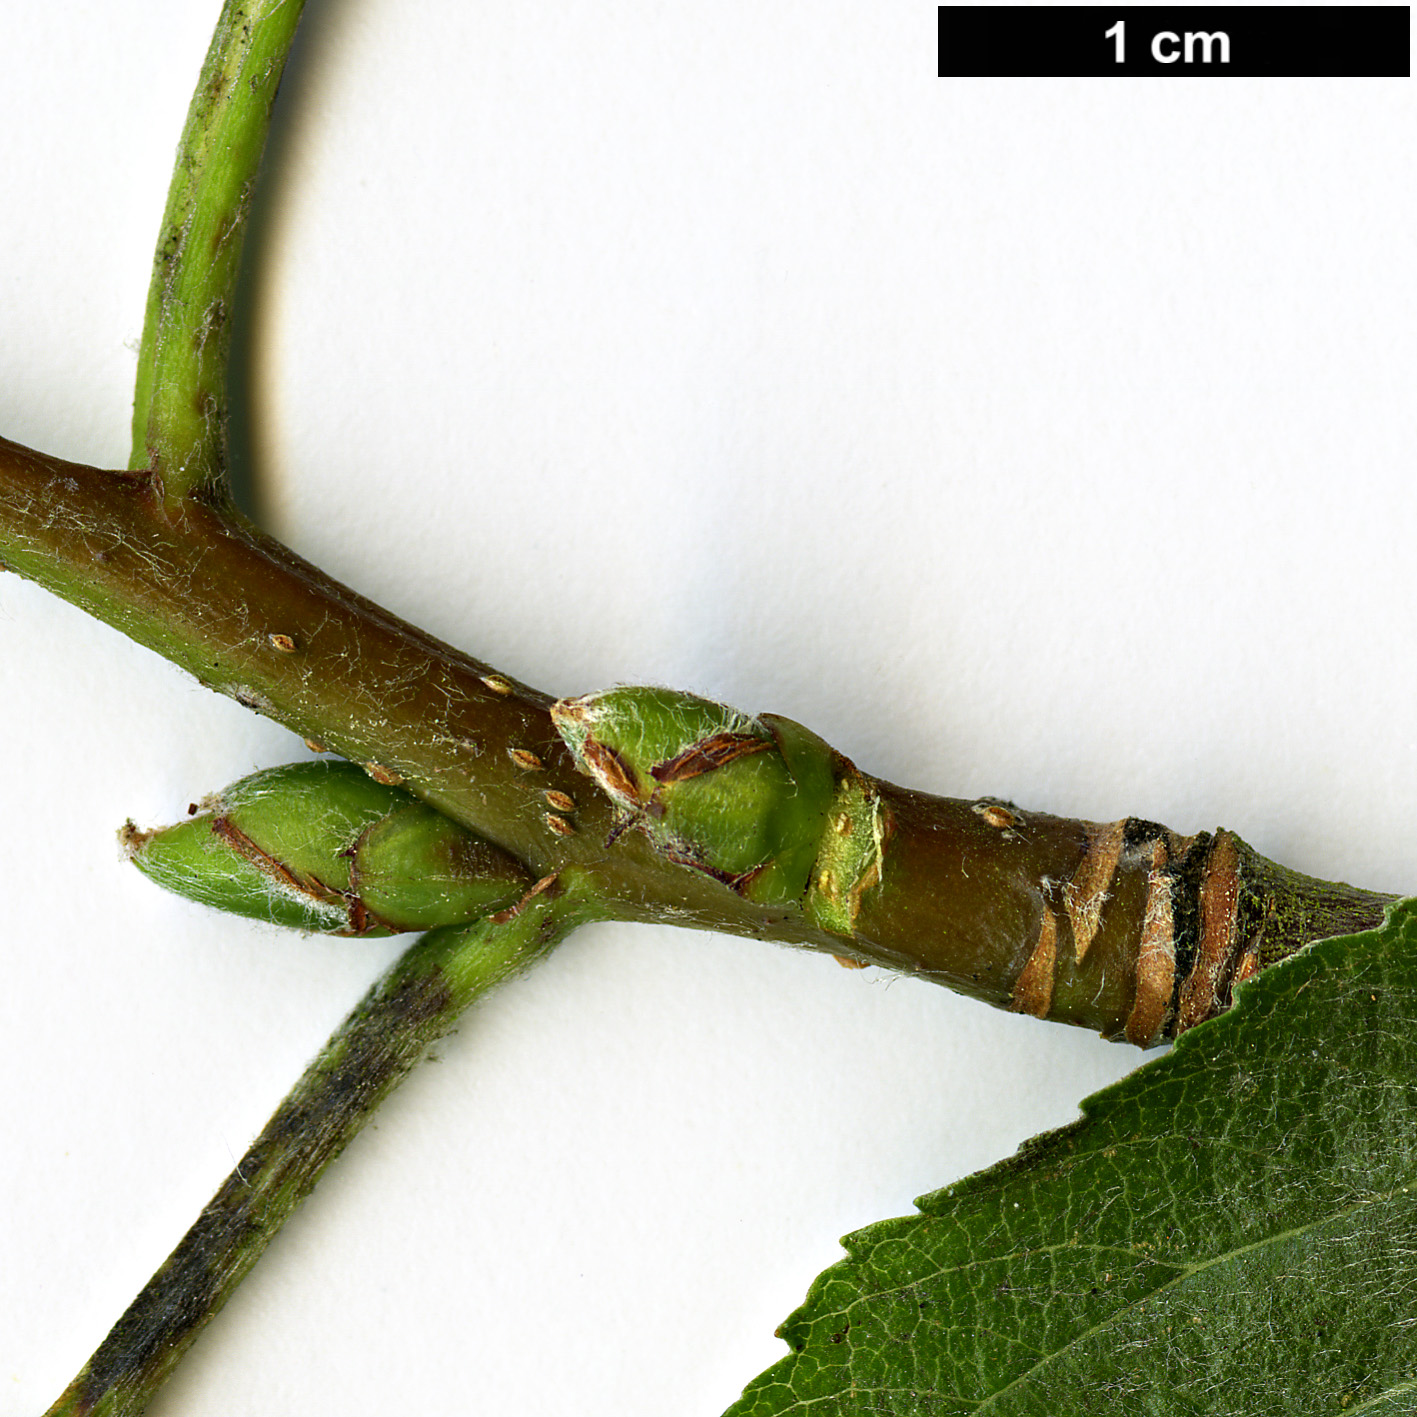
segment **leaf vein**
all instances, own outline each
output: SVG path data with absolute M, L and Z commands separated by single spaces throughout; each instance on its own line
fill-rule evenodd
M 983 1412 L 1001 1396 L 1029 1379 L 1039 1369 L 1069 1349 L 1114 1325 L 1119 1318 L 1197 1275 L 1244 1255 L 1258 1252 L 1268 1247 L 1305 1234 L 1323 1225 L 1357 1214 L 1370 1205 L 1383 1203 L 1411 1190 L 1408 1186 L 1398 1185 L 1385 1192 L 1365 1197 L 1347 1208 L 1315 1218 L 1309 1222 L 1265 1237 L 1248 1245 L 1239 1246 L 1184 1269 L 1162 1284 L 1113 1311 L 1105 1318 L 1076 1335 L 1054 1353 L 1032 1365 L 1008 1383 L 983 1399 L 975 1409 L 976 1413 Z

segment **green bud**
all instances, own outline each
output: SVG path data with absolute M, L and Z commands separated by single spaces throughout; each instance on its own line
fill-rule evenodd
M 799 905 L 819 926 L 849 935 L 864 891 L 877 882 L 885 834 L 875 787 L 817 736 L 793 721 L 773 715 L 756 718 L 698 696 L 656 688 L 621 688 L 559 702 L 552 707 L 553 722 L 583 771 L 591 775 L 624 812 L 621 829 L 640 829 L 664 856 L 709 874 L 762 905 Z
M 330 761 L 289 765 L 253 774 L 202 804 L 204 811 L 177 826 L 144 833 L 129 825 L 120 833 L 131 859 L 148 877 L 178 894 L 237 914 L 305 930 L 352 935 L 387 934 L 465 922 L 514 904 L 532 884 L 529 874 L 513 858 L 400 789 L 376 782 L 352 762 Z
M 401 930 L 423 930 L 471 920 L 496 912 L 517 902 L 533 884 L 531 875 L 509 854 L 451 821 L 416 798 L 368 827 L 357 842 L 351 863 L 351 876 L 367 911 Z

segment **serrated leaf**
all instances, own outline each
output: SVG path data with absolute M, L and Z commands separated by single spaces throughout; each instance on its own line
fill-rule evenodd
M 1417 1412 L 1417 900 L 1394 907 L 1380 930 L 1319 942 L 1244 985 L 1231 1012 L 1183 1036 L 1170 1053 L 1082 1103 L 1082 1121 L 1027 1143 L 1014 1158 L 918 1201 L 921 1214 L 882 1222 L 845 1238 L 850 1258 L 823 1273 L 780 1332 L 795 1351 L 758 1378 L 725 1417 L 870 1414 L 1126 1414 L 1388 1414 Z

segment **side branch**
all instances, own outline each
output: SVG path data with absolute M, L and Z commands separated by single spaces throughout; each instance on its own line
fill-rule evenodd
M 226 377 L 232 312 L 248 211 L 268 130 L 271 110 L 305 0 L 226 0 L 188 113 L 162 223 L 148 298 L 136 380 L 131 469 L 152 471 L 170 501 L 198 492 L 211 493 L 225 486 Z
M 471 1003 L 536 960 L 593 911 L 593 904 L 571 880 L 545 881 L 516 908 L 470 927 L 444 928 L 422 938 L 404 954 L 333 1035 L 164 1264 L 135 1299 L 46 1417 L 138 1417 L 201 1331 L 220 1310 L 281 1227 L 380 1104 Z

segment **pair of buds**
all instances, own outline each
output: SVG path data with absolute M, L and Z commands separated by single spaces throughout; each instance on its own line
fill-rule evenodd
M 708 875 L 754 903 L 800 911 L 811 924 L 836 934 L 851 935 L 864 893 L 880 882 L 889 822 L 873 782 L 806 728 L 778 715 L 752 717 L 704 698 L 657 688 L 622 688 L 556 703 L 551 717 L 577 763 L 614 801 L 622 815 L 608 847 L 628 829 L 642 832 L 665 859 Z M 271 768 L 229 786 L 180 825 L 147 833 L 128 825 L 122 835 L 132 861 L 151 878 L 181 895 L 239 914 L 305 930 L 354 935 L 397 933 L 471 921 L 513 905 L 533 883 L 519 861 L 395 786 L 377 782 L 351 762 L 332 761 Z

